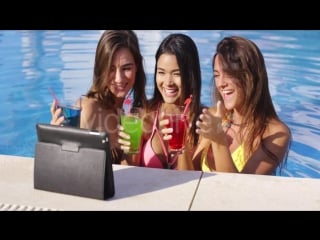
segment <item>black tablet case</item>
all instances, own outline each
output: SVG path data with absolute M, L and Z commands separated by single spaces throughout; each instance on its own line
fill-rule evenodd
M 107 133 L 71 127 L 38 123 L 36 126 L 38 140 L 35 147 L 34 178 L 34 188 L 44 190 L 61 193 L 75 195 L 103 200 L 111 197 L 115 194 L 114 185 L 114 180 L 110 148 Z

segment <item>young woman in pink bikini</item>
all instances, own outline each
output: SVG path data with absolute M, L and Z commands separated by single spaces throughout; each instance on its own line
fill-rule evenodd
M 153 97 L 148 100 L 147 106 L 144 110 L 145 116 L 150 116 L 150 118 L 144 116 L 144 132 L 140 154 L 132 155 L 132 165 L 141 166 L 155 168 L 160 168 L 184 170 L 193 170 L 192 158 L 193 152 L 198 142 L 198 136 L 196 133 L 196 127 L 195 122 L 202 109 L 200 101 L 201 87 L 201 72 L 198 51 L 195 43 L 189 36 L 179 33 L 175 33 L 168 36 L 162 41 L 155 55 L 156 61 L 154 79 L 154 83 L 155 87 Z M 169 120 L 162 120 L 161 111 L 176 105 L 184 105 L 185 100 L 192 95 L 192 99 L 187 112 L 189 127 L 187 130 L 187 137 L 184 151 L 173 154 L 168 151 L 167 142 L 171 137 L 172 128 L 162 128 Z M 127 139 L 128 135 L 123 132 L 123 129 L 120 125 L 119 138 L 119 143 L 124 152 L 128 151 L 130 142 Z

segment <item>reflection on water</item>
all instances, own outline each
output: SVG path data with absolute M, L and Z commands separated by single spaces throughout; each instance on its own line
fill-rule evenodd
M 171 32 L 183 32 L 192 37 L 197 44 L 200 56 L 203 81 L 201 100 L 207 105 L 211 105 L 212 74 L 211 63 L 216 44 L 225 36 L 234 35 L 241 35 L 254 41 L 262 51 L 267 65 L 271 92 L 275 106 L 282 120 L 286 122 L 293 132 L 293 140 L 288 160 L 287 166 L 282 175 L 287 176 L 320 178 L 320 153 L 318 148 L 320 140 L 320 86 L 319 82 L 320 72 L 320 31 L 293 30 L 287 31 L 277 30 L 249 31 L 179 30 L 175 31 L 157 30 L 139 31 L 137 33 L 139 38 L 148 80 L 146 91 L 149 98 L 153 91 L 154 54 L 162 39 Z M 47 90 L 50 85 L 58 97 L 71 96 L 77 96 L 86 92 L 91 82 L 95 49 L 102 31 L 73 31 L 69 30 L 61 31 L 0 31 L 0 98 L 2 105 L 2 114 L 0 118 L 0 154 L 4 154 L 33 157 L 36 138 L 34 125 L 38 122 L 50 122 L 49 107 L 53 99 Z

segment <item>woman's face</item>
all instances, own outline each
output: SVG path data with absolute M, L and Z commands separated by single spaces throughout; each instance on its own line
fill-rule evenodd
M 181 79 L 180 70 L 177 61 L 176 56 L 172 54 L 162 54 L 158 59 L 157 63 L 156 80 L 157 86 L 162 96 L 165 103 L 178 104 L 179 100 L 182 90 L 181 85 Z
M 238 109 L 238 110 L 242 107 L 244 98 L 244 93 L 242 89 L 239 84 L 239 80 L 229 75 L 225 72 L 223 71 L 221 62 L 218 54 L 215 58 L 214 67 L 214 77 L 216 86 L 220 94 L 221 95 L 226 109 L 230 110 L 233 109 Z
M 132 54 L 129 49 L 125 48 L 120 48 L 115 54 L 112 60 L 112 63 L 110 71 L 109 80 L 108 86 L 110 90 L 116 97 L 120 98 L 124 98 L 133 86 L 135 82 L 137 68 Z

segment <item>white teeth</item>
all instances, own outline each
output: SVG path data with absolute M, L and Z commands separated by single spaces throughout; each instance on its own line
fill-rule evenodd
M 229 94 L 233 92 L 230 90 L 223 90 L 223 92 L 222 90 L 223 94 Z
M 170 89 L 164 88 L 164 90 L 165 92 L 170 94 L 171 93 L 177 92 L 176 91 L 176 89 Z

